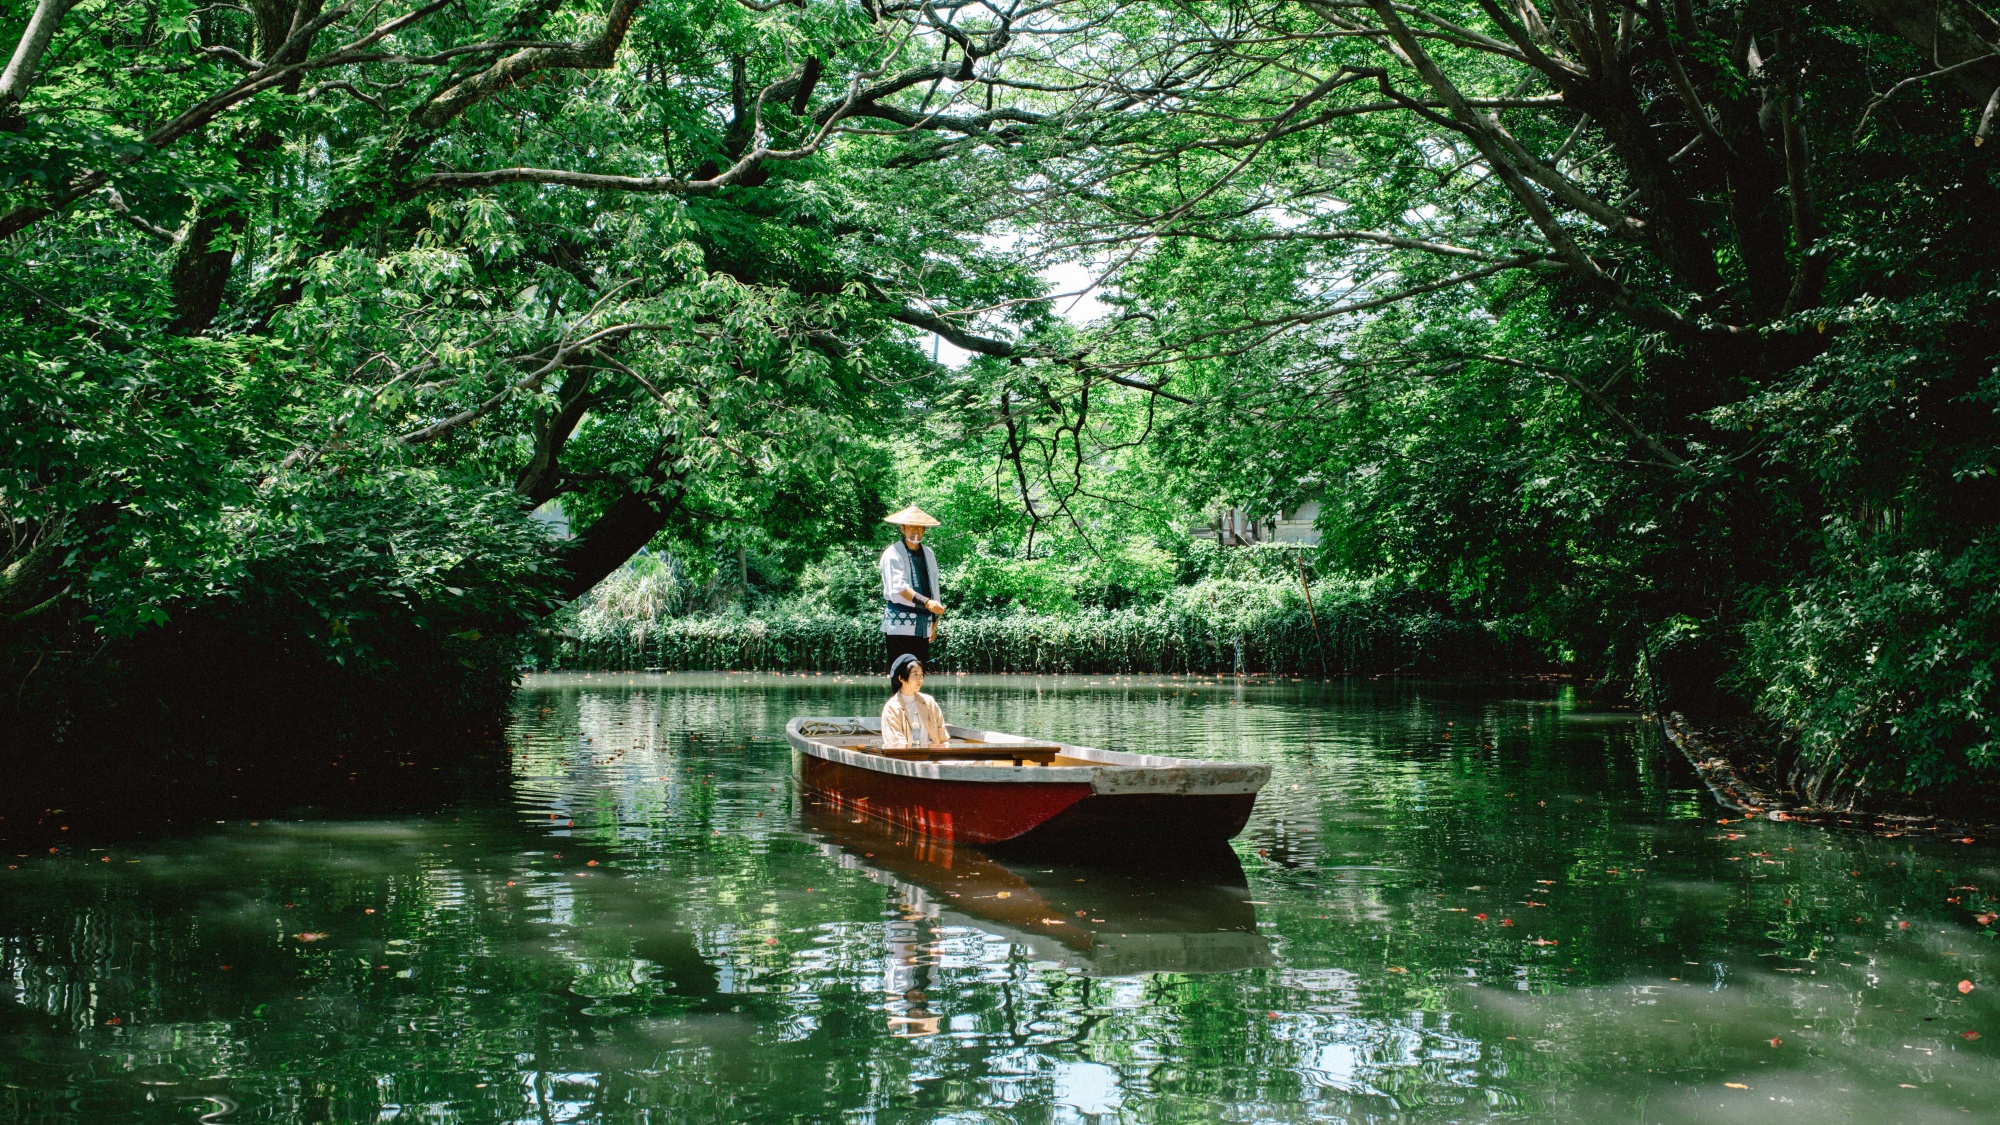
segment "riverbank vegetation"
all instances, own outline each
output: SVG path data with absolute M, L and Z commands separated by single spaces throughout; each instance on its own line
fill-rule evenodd
M 1377 581 L 1330 578 L 1304 584 L 1311 550 L 1270 546 L 1219 550 L 1213 542 L 1194 542 L 1178 557 L 1146 543 L 1109 562 L 1010 561 L 974 554 L 942 567 L 947 598 L 964 609 L 950 615 L 933 650 L 933 666 L 948 672 L 1246 672 L 1311 676 L 1395 673 L 1498 675 L 1543 670 L 1553 666 L 1526 638 L 1510 637 L 1499 624 L 1467 621 L 1441 600 Z M 591 670 L 803 670 L 877 673 L 883 662 L 878 577 L 873 550 L 834 550 L 808 570 L 794 588 L 745 602 L 725 600 L 691 580 L 678 559 L 650 557 L 609 578 L 554 622 L 544 667 Z
M 2000 84 L 2000 22 L 1967 0 L 1313 3 L 562 0 L 195 6 L 167 0 L 24 0 L 0 10 L 14 50 L 0 85 L 1 666 L 23 730 L 63 731 L 109 696 L 146 702 L 124 713 L 188 712 L 143 654 L 262 653 L 332 699 L 440 690 L 487 711 L 521 656 L 569 627 L 560 613 L 644 548 L 682 560 L 772 559 L 805 600 L 809 572 L 839 585 L 890 500 L 951 501 L 964 621 L 1115 621 L 1076 646 L 1172 663 L 1290 597 L 1229 599 L 1183 550 L 1188 517 L 1222 501 L 1263 513 L 1319 500 L 1321 543 L 1308 565 L 1332 612 L 1396 634 L 1405 613 L 1473 623 L 1631 698 L 1708 721 L 1759 722 L 1809 799 L 1964 792 L 1994 780 L 2000 744 L 2000 396 L 1993 90 Z M 561 500 L 570 538 L 528 515 Z

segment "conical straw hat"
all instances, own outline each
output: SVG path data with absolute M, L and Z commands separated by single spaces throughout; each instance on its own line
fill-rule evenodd
M 940 525 L 940 521 L 926 513 L 913 504 L 884 518 L 884 522 L 900 526 L 912 526 L 935 527 Z

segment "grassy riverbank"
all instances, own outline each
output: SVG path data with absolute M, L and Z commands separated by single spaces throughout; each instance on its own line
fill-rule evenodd
M 1332 578 L 1310 581 L 1311 607 L 1302 583 L 1304 551 L 1279 547 L 1238 548 L 1224 554 L 1204 545 L 1183 559 L 1184 584 L 1146 583 L 1137 591 L 1099 580 L 1097 605 L 1069 599 L 1092 588 L 1040 569 L 977 559 L 945 572 L 949 600 L 972 608 L 945 618 L 933 658 L 940 670 L 975 672 L 1267 672 L 1339 675 L 1410 671 L 1464 673 L 1540 669 L 1548 664 L 1524 639 L 1497 624 L 1453 616 L 1431 600 L 1385 583 Z M 808 573 L 795 592 L 746 607 L 717 599 L 688 583 L 671 560 L 652 560 L 614 576 L 566 614 L 543 656 L 544 667 L 575 670 L 700 669 L 873 672 L 883 663 L 879 616 L 860 595 L 873 592 L 873 566 L 859 552 L 836 556 L 828 572 Z

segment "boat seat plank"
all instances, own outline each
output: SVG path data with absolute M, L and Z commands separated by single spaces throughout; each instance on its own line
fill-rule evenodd
M 869 747 L 866 752 L 907 760 L 998 760 L 1033 761 L 1044 764 L 1052 763 L 1062 749 L 1054 745 L 1010 744 L 948 745 L 942 746 L 891 748 Z

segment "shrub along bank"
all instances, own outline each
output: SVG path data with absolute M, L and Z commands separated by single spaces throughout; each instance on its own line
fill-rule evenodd
M 971 613 L 947 615 L 933 651 L 933 665 L 942 671 L 1063 673 L 1264 672 L 1317 675 L 1417 672 L 1466 674 L 1540 670 L 1548 664 L 1528 643 L 1499 625 L 1453 617 L 1421 596 L 1380 583 L 1332 579 L 1313 582 L 1310 611 L 1291 550 L 1244 548 L 1230 566 L 1194 566 L 1196 580 L 1122 607 L 1001 605 L 990 591 Z M 876 672 L 884 660 L 879 614 L 854 606 L 826 605 L 826 598 L 791 598 L 749 610 L 679 614 L 672 563 L 632 568 L 601 586 L 564 621 L 544 659 L 545 667 L 576 670 L 701 669 Z M 867 590 L 868 572 L 841 585 Z

